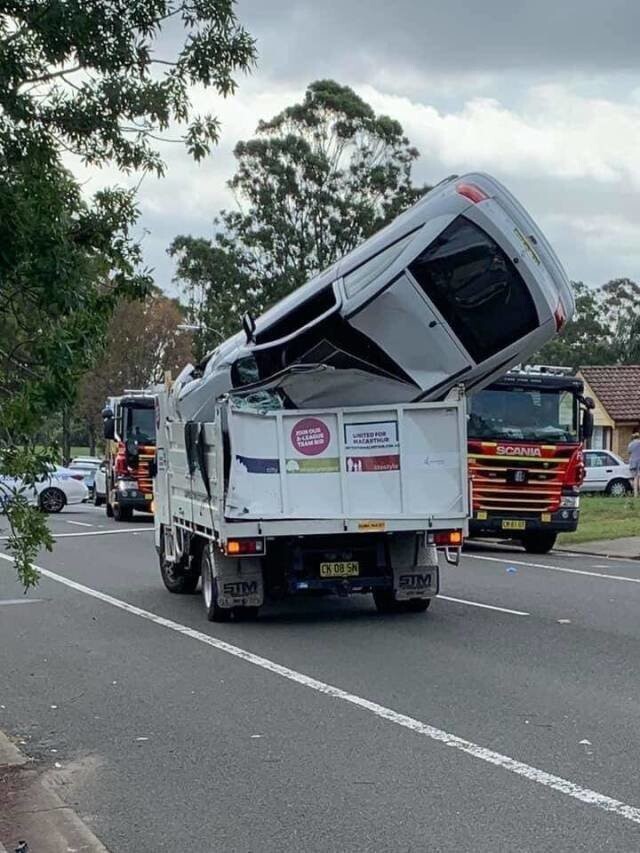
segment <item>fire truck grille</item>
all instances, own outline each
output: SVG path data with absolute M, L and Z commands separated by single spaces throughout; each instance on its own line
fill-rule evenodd
M 573 448 L 564 456 L 557 456 L 553 458 L 529 458 L 525 459 L 476 453 L 469 453 L 469 469 L 473 485 L 473 496 L 474 510 L 522 512 L 527 513 L 554 512 L 559 508 L 565 475 Z

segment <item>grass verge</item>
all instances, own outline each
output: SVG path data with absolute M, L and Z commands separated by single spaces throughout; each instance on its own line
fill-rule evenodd
M 606 497 L 582 496 L 581 501 L 580 519 L 577 531 L 570 533 L 562 533 L 558 538 L 558 543 L 562 545 L 569 545 L 598 540 L 606 540 L 632 536 L 640 536 L 640 498 L 624 497 L 620 498 Z

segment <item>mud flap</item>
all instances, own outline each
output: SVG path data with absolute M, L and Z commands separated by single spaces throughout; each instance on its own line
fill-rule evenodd
M 408 536 L 395 536 L 390 546 L 390 553 L 393 575 L 394 596 L 397 601 L 404 601 L 412 599 L 428 599 L 437 595 L 439 587 L 438 553 L 435 545 L 425 545 L 423 537 L 412 534 Z
M 264 600 L 264 586 L 262 566 L 262 560 L 258 558 L 231 558 L 216 552 L 213 564 L 213 572 L 217 587 L 218 595 L 218 605 L 223 608 L 244 607 L 260 607 Z

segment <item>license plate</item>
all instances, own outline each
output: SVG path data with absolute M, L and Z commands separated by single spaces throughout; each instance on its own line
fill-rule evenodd
M 151 494 L 145 494 L 145 500 L 150 501 L 152 501 L 153 497 L 153 495 Z
M 526 529 L 526 521 L 518 520 L 502 520 L 502 529 L 509 530 L 522 530 Z
M 351 577 L 359 575 L 359 563 L 350 561 L 348 562 L 326 562 L 320 563 L 320 578 L 330 578 Z

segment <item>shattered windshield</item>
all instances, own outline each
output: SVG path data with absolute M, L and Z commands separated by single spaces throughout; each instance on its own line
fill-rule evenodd
M 553 442 L 578 442 L 578 406 L 575 398 L 570 391 L 543 390 L 535 389 L 527 390 L 515 389 L 487 389 L 471 396 L 469 408 L 468 433 L 469 438 L 538 440 Z

